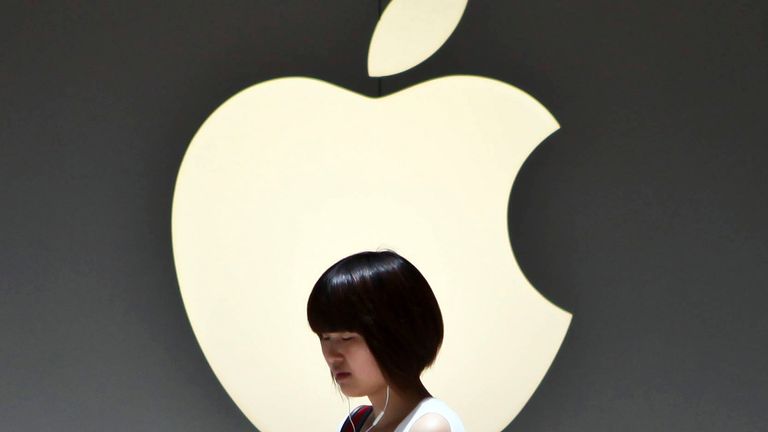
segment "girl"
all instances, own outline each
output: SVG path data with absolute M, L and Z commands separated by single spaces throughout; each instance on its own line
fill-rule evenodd
M 392 251 L 359 253 L 340 260 L 322 274 L 310 294 L 307 306 L 307 314 L 310 327 L 319 337 L 323 355 L 329 367 L 332 380 L 347 398 L 367 396 L 372 404 L 357 407 L 339 426 L 340 432 L 366 432 L 372 429 L 383 432 L 465 432 L 459 416 L 442 401 L 433 397 L 420 381 L 421 372 L 434 362 L 443 340 L 443 320 L 438 303 L 428 283 L 419 271 L 408 261 Z

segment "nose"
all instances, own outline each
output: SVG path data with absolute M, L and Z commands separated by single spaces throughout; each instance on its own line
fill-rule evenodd
M 323 347 L 323 354 L 329 366 L 333 367 L 337 365 L 343 361 L 343 354 L 340 348 L 340 344 L 336 341 L 327 341 Z

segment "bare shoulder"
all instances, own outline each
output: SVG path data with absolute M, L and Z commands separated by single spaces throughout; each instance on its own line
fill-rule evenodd
M 410 430 L 412 432 L 451 432 L 451 428 L 449 422 L 441 414 L 435 413 L 427 413 L 418 418 L 418 419 L 413 425 Z

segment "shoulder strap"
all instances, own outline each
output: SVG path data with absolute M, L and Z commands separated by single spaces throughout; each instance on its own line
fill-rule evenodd
M 367 418 L 373 410 L 373 407 L 369 405 L 363 405 L 355 409 L 351 415 L 352 421 L 354 424 L 354 429 L 348 416 L 345 421 L 340 432 L 354 432 L 356 429 L 356 432 L 362 432 L 360 429 L 367 419 Z

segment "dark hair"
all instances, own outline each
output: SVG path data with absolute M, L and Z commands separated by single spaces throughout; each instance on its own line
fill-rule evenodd
M 438 303 L 427 281 L 415 266 L 394 251 L 362 252 L 342 259 L 325 271 L 314 286 L 307 303 L 307 315 L 310 327 L 317 334 L 328 332 L 351 331 L 362 335 L 387 382 L 400 390 L 409 390 L 417 384 L 421 372 L 434 362 L 443 340 L 443 319 Z

